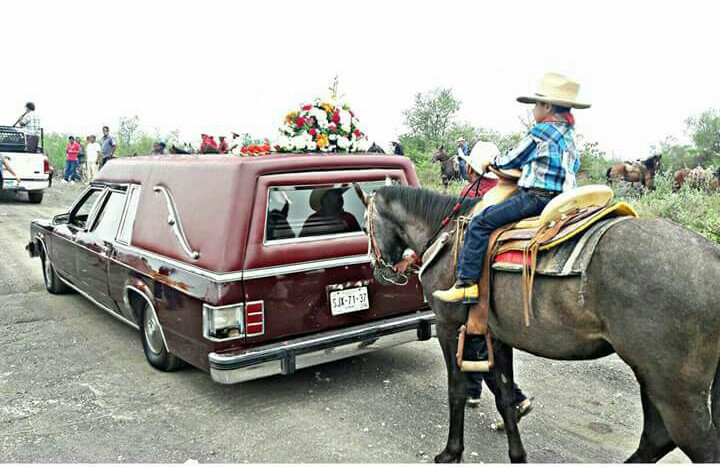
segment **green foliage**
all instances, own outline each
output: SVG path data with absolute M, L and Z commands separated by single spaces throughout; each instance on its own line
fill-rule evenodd
M 605 151 L 601 150 L 598 142 L 582 141 L 582 137 L 578 136 L 578 140 L 581 165 L 579 173 L 577 175 L 578 179 L 578 183 L 586 184 L 590 183 L 592 184 L 605 183 L 607 169 L 613 163 L 607 159 Z
M 448 135 L 453 126 L 455 115 L 460 108 L 460 101 L 453 96 L 451 88 L 437 88 L 425 93 L 416 93 L 413 107 L 404 111 L 405 123 L 410 131 L 410 135 L 420 137 L 423 144 L 420 150 L 426 152 L 432 148 L 427 146 L 437 147 L 448 142 Z
M 699 115 L 688 118 L 686 122 L 688 129 L 697 150 L 697 161 L 701 166 L 706 167 L 712 164 L 716 164 L 720 158 L 720 110 L 716 109 L 708 109 Z
M 678 223 L 698 233 L 715 242 L 720 243 L 720 194 L 714 193 L 709 195 L 705 191 L 693 189 L 684 186 L 677 193 L 672 193 L 672 173 L 667 173 L 656 176 L 655 183 L 656 189 L 650 192 L 632 191 L 615 190 L 619 198 L 628 201 L 638 212 L 641 217 L 666 218 Z

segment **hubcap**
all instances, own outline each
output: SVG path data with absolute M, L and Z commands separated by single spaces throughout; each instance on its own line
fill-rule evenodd
M 155 355 L 159 355 L 163 348 L 163 343 L 159 325 L 155 317 L 155 313 L 151 310 L 147 310 L 145 314 L 144 327 L 145 338 L 150 351 Z

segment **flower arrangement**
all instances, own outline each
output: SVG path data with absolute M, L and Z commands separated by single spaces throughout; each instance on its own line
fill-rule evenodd
M 270 141 L 266 141 L 262 144 L 251 144 L 243 145 L 240 150 L 241 154 L 247 156 L 249 155 L 252 156 L 268 154 L 271 152 L 271 146 L 269 142 Z
M 299 110 L 290 112 L 286 115 L 284 125 L 279 129 L 280 135 L 273 145 L 274 149 L 279 152 L 352 152 L 365 151 L 369 148 L 370 144 L 365 134 L 358 128 L 358 120 L 353 112 L 347 104 L 342 105 L 316 99 L 312 104 L 304 104 Z

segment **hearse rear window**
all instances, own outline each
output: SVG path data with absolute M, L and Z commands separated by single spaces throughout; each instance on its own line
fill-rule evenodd
M 273 241 L 327 236 L 350 235 L 362 232 L 362 224 L 364 219 L 365 207 L 350 183 L 344 183 L 323 185 L 282 187 L 270 187 L 268 199 L 265 241 Z M 364 191 L 369 194 L 387 183 L 383 181 L 359 182 Z

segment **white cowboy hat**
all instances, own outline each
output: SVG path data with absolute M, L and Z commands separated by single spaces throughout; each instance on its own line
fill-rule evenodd
M 579 83 L 567 77 L 557 73 L 546 73 L 542 79 L 538 91 L 532 96 L 522 96 L 517 98 L 517 101 L 523 103 L 531 103 L 542 102 L 567 107 L 582 109 L 588 108 L 592 105 L 576 101 L 579 89 Z
M 486 161 L 492 161 L 500 152 L 499 148 L 493 142 L 477 141 L 468 156 L 458 156 L 467 162 L 474 170 L 477 174 L 482 174 L 482 163 Z M 495 174 L 489 172 L 484 175 L 485 178 L 495 179 L 499 178 Z
M 461 136 L 456 139 L 456 142 L 465 142 L 465 138 L 462 136 Z

